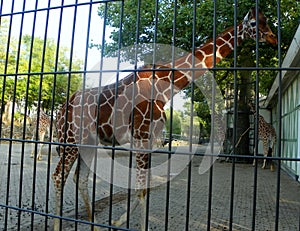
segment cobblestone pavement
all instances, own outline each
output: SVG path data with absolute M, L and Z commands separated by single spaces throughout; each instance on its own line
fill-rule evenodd
M 31 146 L 26 144 L 23 152 L 21 144 L 13 144 L 11 151 L 8 144 L 0 144 L 0 152 L 2 157 L 0 161 L 0 172 L 1 176 L 0 185 L 0 230 L 4 230 L 4 226 L 7 222 L 8 230 L 18 230 L 18 222 L 20 230 L 52 230 L 53 224 L 53 219 L 44 217 L 44 213 L 54 214 L 54 190 L 50 176 L 58 160 L 54 150 L 52 164 L 47 163 L 47 147 L 44 148 L 44 159 L 36 164 L 30 156 Z M 180 172 L 170 172 L 174 178 L 170 183 L 169 194 L 167 184 L 161 184 L 151 189 L 149 207 L 149 230 L 175 230 L 207 230 L 209 190 L 209 171 L 201 175 L 197 173 L 203 157 L 194 156 L 191 163 L 190 173 L 191 177 L 189 181 L 189 167 Z M 232 171 L 232 163 L 221 162 L 217 161 L 213 166 L 210 230 L 229 230 Z M 254 177 L 254 168 L 247 164 L 236 164 L 234 185 L 232 226 L 233 230 L 240 230 L 245 231 L 252 230 L 252 224 Z M 277 171 L 272 172 L 258 168 L 257 175 L 257 187 L 255 229 L 260 231 L 275 230 L 276 193 L 277 189 Z M 300 184 L 281 170 L 280 179 L 280 198 L 278 230 L 289 231 L 300 230 L 299 220 L 300 214 Z M 108 225 L 110 210 L 110 184 L 97 178 L 95 211 L 98 223 Z M 72 180 L 72 174 L 65 187 L 64 202 L 64 217 L 75 218 L 75 197 L 76 187 Z M 113 191 L 115 195 L 112 208 L 112 218 L 116 219 L 126 210 L 127 198 L 127 190 L 114 186 Z M 140 215 L 139 206 L 130 217 L 130 229 L 139 231 Z M 75 230 L 75 223 L 70 221 L 63 221 L 63 230 Z M 166 156 L 161 154 L 152 155 L 153 165 L 165 160 Z M 86 219 L 81 199 L 78 200 L 79 208 L 78 215 L 79 219 Z M 123 153 L 115 157 L 122 164 L 128 162 L 128 157 Z M 91 230 L 89 225 L 78 224 L 77 230 Z M 34 214 L 25 211 L 19 212 L 14 208 L 34 210 L 41 214 Z M 166 222 L 166 209 L 168 201 L 168 221 Z M 189 195 L 187 192 L 189 183 L 191 185 Z M 200 146 L 198 151 L 203 151 L 204 146 Z M 162 180 L 153 176 L 154 181 Z M 25 155 L 22 163 L 22 152 Z M 134 198 L 133 190 L 130 199 Z M 99 230 L 108 230 L 103 227 Z M 6 210 L 6 205 L 11 207 Z M 92 188 L 92 180 L 89 187 Z

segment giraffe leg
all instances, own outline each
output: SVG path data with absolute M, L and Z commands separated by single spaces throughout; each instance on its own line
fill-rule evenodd
M 263 140 L 263 147 L 264 153 L 264 157 L 267 157 L 268 155 L 268 142 L 265 140 Z M 262 168 L 263 169 L 267 168 L 266 167 L 266 158 L 264 158 Z
M 146 200 L 145 202 L 146 192 L 148 190 L 144 189 L 141 189 L 137 191 L 137 196 L 139 203 L 141 207 L 141 223 L 140 221 L 141 226 L 141 230 L 145 231 L 145 227 L 146 213 Z
M 54 182 L 55 194 L 56 215 L 58 216 L 62 215 L 62 211 L 61 198 L 63 192 L 64 186 L 65 183 L 67 179 L 71 169 L 74 163 L 77 158 L 77 154 L 78 150 L 77 147 L 66 147 L 66 152 L 65 154 L 61 153 L 60 158 L 60 159 L 52 176 L 53 182 Z M 57 217 L 54 220 L 54 231 L 58 231 L 61 230 L 60 227 L 60 221 Z
M 253 161 L 253 168 L 255 165 L 257 160 L 254 158 Z M 256 151 L 254 147 L 254 156 L 256 156 L 255 153 Z
M 84 160 L 81 156 L 81 155 L 85 154 L 81 151 L 80 150 L 80 157 L 78 160 L 77 167 L 74 175 L 73 180 L 75 184 L 78 184 L 78 189 L 83 200 L 84 204 L 87 214 L 88 220 L 90 221 L 94 220 L 92 218 L 92 212 L 89 195 L 88 190 L 88 179 L 90 172 L 90 163 L 92 162 L 86 162 L 90 160 L 89 158 L 84 158 Z
M 142 231 L 145 231 L 145 225 L 144 225 L 146 217 L 146 202 L 145 204 L 146 189 L 140 189 L 136 190 L 136 197 L 132 204 L 131 208 L 130 206 L 129 214 L 132 214 L 138 206 L 139 205 L 140 205 L 141 213 L 141 223 L 140 221 Z M 125 223 L 127 221 L 127 217 L 128 213 L 126 210 L 126 212 L 122 214 L 122 215 L 118 220 L 114 221 L 112 221 L 112 225 L 118 227 Z
M 52 163 L 52 150 L 51 145 L 49 145 L 50 153 L 49 151 L 50 157 L 50 163 Z M 53 131 L 50 138 L 50 139 L 51 144 L 54 140 L 53 139 Z M 50 135 L 50 127 L 48 131 L 49 137 Z
M 93 214 L 91 206 L 91 202 L 89 196 L 88 187 L 89 175 L 91 171 L 91 165 L 94 158 L 97 153 L 97 149 L 93 148 L 80 147 L 79 152 L 79 157 L 76 170 L 73 179 L 74 183 L 78 185 L 78 189 L 83 200 L 87 215 L 88 220 L 91 222 L 97 223 L 96 219 L 93 216 Z M 90 136 L 88 144 L 93 145 L 97 144 L 96 143 Z M 93 227 L 93 231 L 97 231 L 100 229 L 97 227 Z
M 127 218 L 128 212 L 125 212 L 118 220 L 114 221 L 112 221 L 112 225 L 116 226 L 117 227 L 121 226 L 123 224 L 127 221 Z M 129 214 L 133 213 L 139 204 L 139 202 L 138 198 L 135 198 L 135 199 L 130 208 L 129 213 Z
M 275 169 L 275 168 L 274 164 L 272 160 L 270 160 L 270 171 L 274 171 Z M 272 156 L 270 157 L 273 157 L 274 145 L 273 145 L 271 149 L 270 155 Z
M 130 214 L 134 212 L 138 205 L 140 206 L 140 213 L 141 223 L 140 221 L 141 229 L 143 231 L 145 231 L 146 211 L 147 208 L 145 198 L 146 200 L 147 187 L 148 173 L 149 175 L 148 167 L 148 163 L 149 159 L 148 153 L 137 153 L 136 156 L 137 161 L 136 178 L 136 197 L 129 211 Z M 117 221 L 113 221 L 112 224 L 116 226 L 120 226 L 126 222 L 127 218 L 127 212 L 125 212 Z
M 37 156 L 37 160 L 40 161 L 42 160 L 42 149 L 44 145 L 44 143 L 40 144 L 39 150 Z M 45 132 L 41 132 L 40 136 L 40 140 L 43 142 L 44 142 Z
M 34 157 L 35 145 L 33 142 L 32 145 L 31 144 L 32 148 L 30 156 L 32 159 Z M 34 133 L 31 139 L 33 141 L 34 141 L 35 134 Z

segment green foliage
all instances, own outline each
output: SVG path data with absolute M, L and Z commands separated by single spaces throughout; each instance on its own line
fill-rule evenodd
M 106 17 L 106 23 L 113 28 L 109 42 L 105 44 L 104 53 L 108 56 L 115 56 L 118 49 L 135 45 L 136 43 L 141 44 L 157 43 L 174 45 L 174 46 L 188 51 L 197 46 L 201 45 L 209 38 L 213 38 L 214 6 L 214 1 L 208 0 L 194 1 L 177 1 L 176 12 L 174 9 L 174 1 L 167 0 L 159 1 L 157 5 L 154 1 L 128 0 L 124 2 L 113 2 L 107 3 L 100 6 L 98 12 L 101 18 Z M 280 5 L 281 37 L 281 53 L 283 58 L 286 53 L 287 49 L 298 26 L 300 15 L 300 5 L 299 1 L 289 0 L 282 0 Z M 228 4 L 228 0 L 223 0 L 216 3 L 216 32 L 219 33 L 226 28 L 234 25 L 234 8 L 232 4 Z M 259 48 L 259 67 L 273 67 L 278 65 L 278 54 L 277 47 L 273 48 L 268 45 L 262 44 Z M 268 18 L 273 31 L 277 34 L 276 27 L 278 23 L 277 8 L 273 0 L 260 1 L 260 6 L 264 13 Z M 275 71 L 260 71 L 260 92 L 266 95 L 271 85 L 276 74 Z M 220 87 L 224 91 L 229 82 L 233 81 L 233 72 L 224 71 L 216 72 L 216 78 Z M 253 1 L 248 0 L 240 3 L 237 9 L 237 21 L 240 22 L 248 11 L 254 5 Z M 247 46 L 251 47 L 252 52 L 245 51 L 241 47 L 238 51 L 238 57 L 245 56 L 254 61 L 255 59 L 255 41 L 247 42 Z M 233 54 L 222 61 L 218 66 L 227 67 L 233 67 Z M 134 59 L 134 52 L 128 49 L 128 52 L 122 53 L 122 58 L 126 60 L 130 60 Z M 151 50 L 145 49 L 141 53 L 151 53 Z M 120 24 L 122 21 L 122 30 L 120 30 Z M 238 59 L 238 66 L 242 65 Z M 253 75 L 253 82 L 255 79 L 255 72 Z M 140 3 L 140 12 L 137 8 Z M 195 41 L 193 45 L 193 37 Z M 195 28 L 194 34 L 193 27 Z
M 217 34 L 234 25 L 234 6 L 226 0 L 216 1 L 206 0 L 192 1 L 178 0 L 176 8 L 173 1 L 168 0 L 156 1 L 150 1 L 128 0 L 123 2 L 112 2 L 106 3 L 100 6 L 98 12 L 100 17 L 106 17 L 106 22 L 113 30 L 110 36 L 110 40 L 102 47 L 98 44 L 92 44 L 103 50 L 107 56 L 117 56 L 117 49 L 133 46 L 137 44 L 147 44 L 156 43 L 173 45 L 184 50 L 189 51 L 193 48 L 201 45 L 209 39 L 213 37 L 214 13 L 214 1 L 216 4 L 216 11 L 215 18 Z M 293 0 L 281 0 L 280 5 L 280 11 L 278 11 L 276 3 L 272 0 L 264 0 L 260 1 L 260 7 L 268 19 L 268 23 L 275 34 L 278 34 L 278 22 L 280 16 L 280 52 L 283 59 L 299 24 L 300 14 L 300 2 Z M 225 98 L 225 92 L 232 83 L 236 74 L 238 86 L 242 86 L 239 92 L 246 87 L 254 90 L 254 84 L 256 80 L 256 72 L 246 73 L 241 71 L 235 72 L 230 68 L 234 66 L 234 58 L 233 53 L 218 63 L 218 66 L 227 69 L 213 72 L 217 82 Z M 249 40 L 237 49 L 237 67 L 255 67 L 256 57 L 257 52 L 255 41 Z M 282 60 L 278 60 L 278 47 L 272 47 L 268 44 L 259 44 L 258 56 L 258 67 L 277 67 Z M 259 70 L 259 92 L 266 96 L 278 72 L 270 70 Z M 195 107 L 200 118 L 201 123 L 208 129 L 210 127 L 206 111 L 207 103 L 205 98 L 200 91 L 196 87 L 194 101 L 199 102 L 199 106 Z M 237 8 L 237 23 L 241 22 L 248 10 L 256 4 L 251 0 L 240 2 Z M 127 52 L 122 53 L 122 59 L 126 61 L 135 59 L 135 51 L 129 48 Z M 148 53 L 152 55 L 152 49 L 139 50 L 141 60 Z M 189 88 L 185 90 L 187 96 L 192 95 Z M 140 3 L 140 12 L 137 8 Z M 123 27 L 120 29 L 121 22 Z
M 57 60 L 56 55 L 57 46 L 55 40 L 48 38 L 45 42 L 43 38 L 35 37 L 34 39 L 28 35 L 23 35 L 21 39 L 11 36 L 8 42 L 8 22 L 3 20 L 2 22 L 0 34 L 0 73 L 4 74 L 0 80 L 0 89 L 4 94 L 4 102 L 15 99 L 17 103 L 22 104 L 27 100 L 29 108 L 36 101 L 43 100 L 43 108 L 50 109 L 52 105 L 52 100 L 54 97 L 55 107 L 65 102 L 68 89 L 68 81 L 70 81 L 69 92 L 71 93 L 78 89 L 82 80 L 81 74 L 66 74 L 61 72 L 66 72 L 80 70 L 82 65 L 82 61 L 73 58 L 71 65 L 69 55 L 70 51 L 64 47 L 60 47 Z
M 167 121 L 165 125 L 166 127 L 166 132 L 168 133 L 177 134 L 181 135 L 182 124 L 180 112 L 176 111 L 177 110 L 172 110 L 172 130 L 171 132 L 170 125 L 170 119 L 171 113 L 170 109 L 166 109 L 165 111 L 167 119 Z

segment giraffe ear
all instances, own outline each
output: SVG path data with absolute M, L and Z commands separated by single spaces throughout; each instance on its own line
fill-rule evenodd
M 251 17 L 255 18 L 256 16 L 256 9 L 257 8 L 253 7 L 250 9 L 251 15 Z
M 249 11 L 245 16 L 243 20 L 243 24 L 247 24 L 249 20 L 249 14 L 252 12 Z
M 249 12 L 250 14 L 249 20 L 252 19 L 256 20 L 256 7 L 252 7 Z M 258 8 L 258 17 L 259 21 L 266 21 L 266 18 L 260 8 Z

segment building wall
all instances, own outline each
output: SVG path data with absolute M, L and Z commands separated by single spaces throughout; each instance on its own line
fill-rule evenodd
M 282 98 L 282 122 L 281 145 L 281 157 L 294 158 L 300 158 L 300 152 L 299 154 L 300 146 L 300 138 L 299 140 L 300 132 L 300 110 L 299 112 L 300 104 L 300 95 L 299 91 L 300 87 L 300 76 L 298 76 L 288 87 L 283 93 Z M 282 161 L 282 167 L 292 174 L 298 176 L 300 175 L 300 163 L 295 161 L 290 161 Z M 277 132 L 278 137 L 278 104 L 273 110 L 273 122 L 275 125 Z

